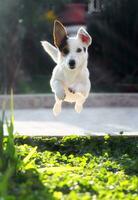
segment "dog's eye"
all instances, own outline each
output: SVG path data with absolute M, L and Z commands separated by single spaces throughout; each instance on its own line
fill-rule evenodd
M 63 52 L 64 55 L 66 55 L 70 52 L 69 51 L 67 48 L 64 48 L 62 52 Z
M 83 50 L 81 48 L 77 48 L 77 53 L 79 53 Z

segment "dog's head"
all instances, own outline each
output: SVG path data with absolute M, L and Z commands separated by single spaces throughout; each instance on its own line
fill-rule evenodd
M 87 50 L 89 45 L 91 44 L 92 40 L 91 36 L 90 36 L 84 28 L 80 28 L 78 31 L 76 36 L 74 37 L 68 37 L 67 32 L 65 28 L 60 22 L 56 20 L 54 23 L 54 31 L 53 29 L 54 42 L 55 46 L 59 49 L 60 54 L 59 55 L 59 62 L 61 63 L 65 63 L 64 67 L 65 66 L 68 70 L 75 70 L 82 67 L 87 60 L 88 56 L 88 52 Z

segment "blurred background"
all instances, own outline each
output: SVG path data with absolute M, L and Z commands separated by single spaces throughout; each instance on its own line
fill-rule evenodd
M 77 0 L 30 0 L 26 1 L 22 0 L 0 0 L 0 93 L 3 94 L 9 93 L 11 88 L 13 88 L 15 93 L 47 93 L 51 92 L 49 82 L 55 64 L 49 56 L 44 51 L 40 43 L 41 40 L 47 40 L 53 44 L 53 23 L 55 19 L 60 19 L 68 29 L 69 34 L 76 33 L 80 26 L 84 26 L 93 38 L 93 42 L 89 50 L 89 63 L 88 67 L 91 75 L 90 77 L 92 85 L 92 92 L 138 92 L 138 0 Z

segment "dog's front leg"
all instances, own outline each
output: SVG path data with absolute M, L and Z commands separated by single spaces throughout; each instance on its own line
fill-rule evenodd
M 52 90 L 53 91 L 55 95 L 58 100 L 62 100 L 62 102 L 65 98 L 65 93 L 64 88 L 62 82 L 63 81 L 57 80 L 51 80 L 50 82 Z
M 65 93 L 62 82 L 58 80 L 51 80 L 50 82 L 52 90 L 55 94 L 55 101 L 56 101 L 53 108 L 53 112 L 55 116 L 59 114 L 61 111 L 62 101 L 63 101 L 65 97 Z
M 61 111 L 62 101 L 63 100 L 60 100 L 55 97 L 56 102 L 55 103 L 53 108 L 53 112 L 56 117 Z
M 90 81 L 87 81 L 86 84 L 81 84 L 81 83 L 76 86 L 76 91 L 78 94 L 79 95 L 77 99 L 76 100 L 75 107 L 75 111 L 79 113 L 82 111 L 83 105 L 85 101 L 89 94 L 90 88 Z
M 80 94 L 77 100 L 76 101 L 75 106 L 75 110 L 78 114 L 79 113 L 82 111 L 83 107 L 83 105 L 86 99 L 85 98 L 85 97 Z
M 77 84 L 77 86 L 76 90 L 79 92 L 86 98 L 88 97 L 90 90 L 91 84 L 89 79 L 86 79 L 88 80 L 84 80 L 81 84 L 81 82 Z

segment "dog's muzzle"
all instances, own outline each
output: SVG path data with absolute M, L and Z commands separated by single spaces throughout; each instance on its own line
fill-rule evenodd
M 70 69 L 74 69 L 75 67 L 75 63 L 76 65 L 75 60 L 70 60 L 69 63 L 69 67 Z

